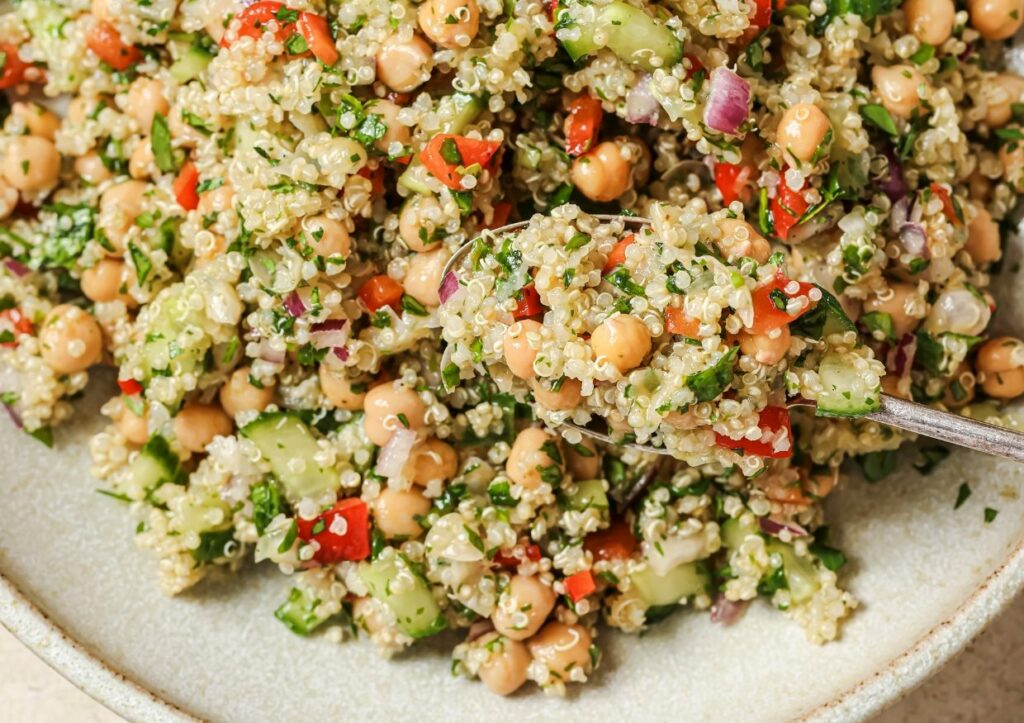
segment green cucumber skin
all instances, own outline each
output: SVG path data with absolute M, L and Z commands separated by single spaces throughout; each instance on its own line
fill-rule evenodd
M 606 47 L 626 63 L 650 72 L 656 67 L 649 59 L 652 54 L 662 61 L 657 67 L 669 67 L 679 62 L 683 55 L 683 45 L 667 27 L 640 9 L 622 2 L 613 2 L 603 9 L 596 21 L 596 26 L 605 28 L 608 35 Z M 573 61 L 577 62 L 600 49 L 593 39 L 594 29 L 572 22 L 580 31 L 580 38 L 560 42 Z
M 851 390 L 853 370 L 840 358 L 833 354 L 826 354 L 819 366 L 818 373 L 824 391 L 818 395 L 816 415 L 823 417 L 861 417 L 880 408 L 880 397 L 877 389 L 862 398 L 855 398 Z
M 412 589 L 396 594 L 390 592 L 390 582 L 399 574 L 398 565 L 394 559 L 378 559 L 360 566 L 359 575 L 369 590 L 372 597 L 386 605 L 396 617 L 399 628 L 412 638 L 419 639 L 431 636 L 447 628 L 447 622 L 427 583 L 417 576 L 416 583 Z
M 318 449 L 315 438 L 307 425 L 298 415 L 287 412 L 271 412 L 263 414 L 240 430 L 240 435 L 254 442 L 270 464 L 273 472 L 280 481 L 288 498 L 294 500 L 306 497 L 319 498 L 327 492 L 336 490 L 340 484 L 337 473 L 334 469 L 317 467 L 312 460 Z M 299 473 L 290 469 L 289 461 L 301 456 L 307 460 L 307 467 Z
M 631 580 L 636 590 L 649 606 L 654 608 L 675 604 L 683 599 L 706 591 L 710 580 L 705 571 L 695 562 L 679 564 L 662 576 L 658 575 L 649 567 L 631 575 Z

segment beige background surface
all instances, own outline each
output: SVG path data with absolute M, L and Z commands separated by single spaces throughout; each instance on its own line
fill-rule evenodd
M 923 721 L 932 723 L 984 721 L 988 723 L 1007 723 L 1024 720 L 1024 598 L 1020 598 L 962 654 L 934 678 L 880 717 L 877 723 L 905 723 Z M 37 658 L 0 626 L 0 723 L 119 723 L 122 719 L 87 697 Z

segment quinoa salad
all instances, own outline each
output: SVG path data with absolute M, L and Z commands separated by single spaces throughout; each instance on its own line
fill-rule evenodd
M 388 656 L 436 634 L 453 647 L 451 670 L 504 695 L 535 686 L 557 696 L 593 676 L 609 627 L 637 634 L 686 608 L 729 626 L 753 603 L 773 606 L 816 644 L 834 640 L 858 601 L 842 587 L 847 555 L 832 544 L 821 504 L 849 469 L 880 481 L 910 436 L 864 418 L 887 393 L 1008 426 L 1005 404 L 1024 394 L 1024 341 L 992 333 L 993 285 L 1016 283 L 1002 259 L 1024 181 L 1024 80 L 1005 68 L 1004 49 L 1024 22 L 1024 0 L 344 0 L 21 0 L 0 15 L 0 398 L 15 429 L 55 446 L 88 383 L 112 390 L 91 445 L 93 486 L 126 509 L 125 529 L 150 555 L 165 594 L 201 594 L 202 578 L 272 564 L 282 572 L 281 633 L 371 643 Z M 597 443 L 565 424 L 603 425 L 620 444 Z M 936 464 L 947 451 L 931 447 L 920 467 Z M 646 453 L 631 443 L 662 446 L 670 455 Z

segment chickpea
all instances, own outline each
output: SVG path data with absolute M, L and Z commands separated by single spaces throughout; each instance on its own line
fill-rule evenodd
M 831 129 L 831 124 L 827 115 L 816 105 L 808 103 L 801 103 L 791 107 L 784 114 L 778 127 L 776 142 L 784 153 L 792 156 L 801 163 L 809 163 L 817 152 Z
M 432 62 L 433 52 L 428 43 L 418 35 L 414 35 L 408 40 L 401 40 L 398 35 L 393 35 L 383 42 L 376 56 L 377 78 L 392 90 L 401 93 L 412 91 L 429 79 Z
M 950 408 L 957 408 L 970 403 L 975 397 L 976 380 L 968 363 L 963 361 L 947 383 L 943 397 L 943 404 Z
M 96 320 L 88 313 L 78 307 L 62 304 L 53 308 L 47 317 L 39 334 L 39 339 L 43 361 L 58 374 L 63 375 L 82 371 L 100 361 L 103 350 L 102 332 Z
M 148 420 L 148 415 L 144 410 L 142 415 L 138 415 L 126 404 L 122 404 L 121 412 L 115 421 L 115 426 L 129 443 L 141 446 L 147 442 L 149 437 Z
M 11 118 L 17 119 L 30 135 L 53 141 L 61 125 L 61 119 L 53 112 L 36 103 L 28 102 L 15 102 L 11 108 Z
M 1018 192 L 1024 191 L 1024 145 L 1016 143 L 1004 144 L 999 150 L 998 155 L 1003 167 L 1003 179 Z
M 922 74 L 913 66 L 904 64 L 887 67 L 877 66 L 872 69 L 871 75 L 875 90 L 886 110 L 892 115 L 902 119 L 908 119 L 921 104 L 923 91 L 926 96 L 931 88 Z
M 541 470 L 553 466 L 560 467 L 560 464 L 553 459 L 544 448 L 548 444 L 557 445 L 557 438 L 542 429 L 535 427 L 529 427 L 519 432 L 510 451 L 506 466 L 506 473 L 511 481 L 528 489 L 536 489 L 542 482 Z
M 91 267 L 82 272 L 81 281 L 81 288 L 86 297 L 95 302 L 110 302 L 118 299 L 131 308 L 138 306 L 136 301 L 128 292 L 129 276 L 126 263 L 119 259 L 108 258 L 100 260 Z
M 337 408 L 352 411 L 359 411 L 363 409 L 367 386 L 364 379 L 350 379 L 343 370 L 334 371 L 326 364 L 321 364 L 319 370 L 319 378 L 321 389 L 331 405 Z
M 154 154 L 152 150 L 151 142 L 148 137 L 143 137 L 133 150 L 129 158 L 129 174 L 133 179 L 140 180 L 148 178 L 156 167 Z
M 877 296 L 872 297 L 866 300 L 863 305 L 863 312 L 878 312 L 887 314 L 892 318 L 893 331 L 897 339 L 914 330 L 923 314 L 924 306 L 923 301 L 919 295 L 915 286 L 904 283 L 890 283 L 891 296 L 886 295 L 884 300 Z
M 983 266 L 998 260 L 1001 256 L 1001 242 L 998 224 L 994 221 L 988 211 L 982 206 L 978 206 L 974 217 L 968 227 L 968 239 L 965 245 L 965 250 L 977 266 Z
M 385 445 L 396 428 L 407 428 L 414 431 L 422 428 L 425 422 L 426 407 L 414 390 L 388 383 L 374 387 L 366 394 L 364 402 L 365 415 L 364 424 L 366 433 L 371 442 L 379 446 Z
M 985 40 L 1005 40 L 1014 35 L 1020 28 L 1024 19 L 1024 0 L 968 0 L 967 4 L 970 17 L 971 24 Z
M 986 176 L 975 170 L 968 179 L 969 189 L 969 196 L 973 199 L 981 203 L 987 203 L 991 198 L 993 187 L 992 181 Z
M 1005 126 L 1013 117 L 1012 105 L 1020 102 L 1024 96 L 1024 78 L 1011 73 L 1003 73 L 992 78 L 985 88 L 987 103 L 985 122 L 991 128 L 999 128 Z
M 903 5 L 903 10 L 906 21 L 907 29 L 921 42 L 940 47 L 951 35 L 955 22 L 955 8 L 953 0 L 906 0 Z
M 389 100 L 381 99 L 374 102 L 368 109 L 368 114 L 379 116 L 387 128 L 384 135 L 374 143 L 375 148 L 382 153 L 390 154 L 392 145 L 396 144 L 403 147 L 409 146 L 411 137 L 409 127 L 401 123 L 398 117 L 402 107 Z
M 406 202 L 401 211 L 399 219 L 399 236 L 411 250 L 420 252 L 433 250 L 441 245 L 441 239 L 445 234 L 443 227 L 439 227 L 435 220 L 442 218 L 442 210 L 439 202 L 432 196 L 419 196 Z
M 974 364 L 979 373 L 982 388 L 989 396 L 1002 399 L 1010 399 L 1024 394 L 1024 342 L 1017 338 L 1004 336 L 991 339 L 981 346 Z
M 61 157 L 52 141 L 35 136 L 22 136 L 11 140 L 2 162 L 2 174 L 9 184 L 20 191 L 35 193 L 51 188 L 57 184 L 61 165 Z
M 788 325 L 783 325 L 777 329 L 764 334 L 750 334 L 743 331 L 739 336 L 740 348 L 743 354 L 753 357 L 759 363 L 765 365 L 775 365 L 784 358 L 789 350 L 791 342 L 791 335 Z
M 423 33 L 437 45 L 451 49 L 466 47 L 477 34 L 479 27 L 479 10 L 476 0 L 427 0 L 420 5 L 418 12 L 418 23 Z
M 424 532 L 417 519 L 428 514 L 431 508 L 431 502 L 418 489 L 400 490 L 385 486 L 372 504 L 373 513 L 377 528 L 388 538 L 400 538 L 415 539 Z
M 557 390 L 552 388 L 551 380 L 542 380 L 535 378 L 529 382 L 535 399 L 540 406 L 553 411 L 565 411 L 576 407 L 580 402 L 582 397 L 581 390 L 581 383 L 578 379 L 566 378 L 562 379 L 561 383 Z
M 271 382 L 257 386 L 252 383 L 250 367 L 244 366 L 235 370 L 221 388 L 219 392 L 219 401 L 224 410 L 230 417 L 234 418 L 241 412 L 261 412 L 273 402 L 275 384 Z
M 760 264 L 766 263 L 771 253 L 771 245 L 752 225 L 740 219 L 734 219 L 726 218 L 719 223 L 723 236 L 717 243 L 729 261 L 734 261 L 745 257 L 752 258 Z
M 201 217 L 206 217 L 212 214 L 218 214 L 232 209 L 235 197 L 235 193 L 233 188 L 230 184 L 226 183 L 217 188 L 204 192 L 200 195 L 197 210 Z
M 337 260 L 347 258 L 351 250 L 351 237 L 345 225 L 341 222 L 322 214 L 305 218 L 302 223 L 304 242 L 309 245 L 315 255 L 327 259 Z
M 652 344 L 650 331 L 640 319 L 627 314 L 620 314 L 603 321 L 593 332 L 590 339 L 590 345 L 597 359 L 605 359 L 615 366 L 620 373 L 624 373 L 640 365 L 651 349 Z
M 166 117 L 170 109 L 170 105 L 165 96 L 165 90 L 163 84 L 158 80 L 145 77 L 139 77 L 134 81 L 129 89 L 125 105 L 125 112 L 136 121 L 140 132 L 145 134 L 150 132 L 155 115 L 159 114 Z
M 458 453 L 451 445 L 436 438 L 432 437 L 415 445 L 403 470 L 403 476 L 415 484 L 426 486 L 434 480 L 446 481 L 454 477 L 458 470 L 459 460 Z
M 107 189 L 100 198 L 98 224 L 116 250 L 123 251 L 129 230 L 134 226 L 136 218 L 142 213 L 145 193 L 149 189 L 146 183 L 136 180 L 128 180 Z
M 481 637 L 476 644 L 488 650 L 489 656 L 480 666 L 478 672 L 481 681 L 493 692 L 502 696 L 512 694 L 527 681 L 527 670 L 531 660 L 530 654 L 525 644 L 492 631 Z
M 963 287 L 945 289 L 935 300 L 928 312 L 925 326 L 931 333 L 942 333 L 949 332 L 966 335 L 978 335 L 986 328 L 991 318 L 991 312 L 988 299 L 980 298 L 975 290 Z
M 113 173 L 106 167 L 98 153 L 94 151 L 90 151 L 76 159 L 74 165 L 75 171 L 82 180 L 92 185 L 98 185 L 113 178 Z
M 533 364 L 539 351 L 529 341 L 528 336 L 541 335 L 542 323 L 532 319 L 525 319 L 512 324 L 506 329 L 503 340 L 503 351 L 506 365 L 515 376 L 524 379 L 531 379 L 534 375 Z
M 556 600 L 556 595 L 552 588 L 542 582 L 536 576 L 516 575 L 512 577 L 507 588 L 503 592 L 492 615 L 492 621 L 497 632 L 512 640 L 526 640 L 539 630 L 554 607 Z
M 615 200 L 629 189 L 631 168 L 629 162 L 624 158 L 618 145 L 610 140 L 599 144 L 591 150 L 574 160 L 571 171 L 571 181 L 586 197 L 594 201 L 607 202 Z
M 13 187 L 0 174 L 0 220 L 9 217 L 15 209 L 20 199 L 20 195 L 17 190 Z
M 231 435 L 234 426 L 231 419 L 220 406 L 213 404 L 205 404 L 194 402 L 185 405 L 173 420 L 173 431 L 181 447 L 192 453 L 202 453 L 215 437 Z
M 568 471 L 574 480 L 588 480 L 598 478 L 601 470 L 601 460 L 594 442 L 585 436 L 578 444 L 568 446 L 566 450 L 566 462 Z
M 592 664 L 590 656 L 591 636 L 583 626 L 553 621 L 544 626 L 538 635 L 529 641 L 527 645 L 534 660 L 544 663 L 553 675 L 564 681 L 569 681 L 571 671 L 575 668 L 581 668 L 588 672 Z
M 407 272 L 402 283 L 406 292 L 427 307 L 436 307 L 440 305 L 439 290 L 445 266 L 452 254 L 445 248 L 439 248 L 433 251 L 417 253 L 413 256 L 409 264 Z
M 906 399 L 912 399 L 912 395 L 909 386 L 909 379 L 900 377 L 894 374 L 887 374 L 881 378 L 881 391 L 895 397 Z
M 68 121 L 75 125 L 81 125 L 85 123 L 98 102 L 85 96 L 77 96 L 69 102 L 66 117 Z

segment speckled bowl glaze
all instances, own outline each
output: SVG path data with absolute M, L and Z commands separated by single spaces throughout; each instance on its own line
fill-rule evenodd
M 862 602 L 836 642 L 819 648 L 807 643 L 800 628 L 763 604 L 754 604 L 740 624 L 727 628 L 711 624 L 706 615 L 680 613 L 640 638 L 606 631 L 599 639 L 606 656 L 591 685 L 574 688 L 566 700 L 546 698 L 533 687 L 508 699 L 497 699 L 481 685 L 448 675 L 452 633 L 388 662 L 379 658 L 367 641 L 336 646 L 321 638 L 299 639 L 273 618 L 272 611 L 287 594 L 288 580 L 266 565 L 214 577 L 179 598 L 164 598 L 157 589 L 155 562 L 132 545 L 132 521 L 121 503 L 98 494 L 88 472 L 87 440 L 103 423 L 95 416 L 103 392 L 94 388 L 79 404 L 79 422 L 59 432 L 59 448 L 51 451 L 3 422 L 0 431 L 0 622 L 85 692 L 129 719 L 148 722 L 204 719 L 251 722 L 319 719 L 489 721 L 602 720 L 610 713 L 623 720 L 782 720 L 847 721 L 868 718 L 933 674 L 991 621 L 1024 585 L 1024 468 L 973 453 L 957 452 L 926 478 L 910 467 L 910 450 L 895 472 L 878 485 L 849 477 L 827 503 L 834 539 L 850 558 L 843 582 Z M 994 331 L 1024 334 L 1024 294 L 1014 294 L 1015 276 L 1006 273 L 995 285 L 1000 304 Z M 1012 269 L 1022 261 L 1020 238 L 1013 241 L 1003 268 Z M 967 480 L 974 493 L 957 511 L 953 509 L 959 485 Z M 1001 511 L 992 523 L 983 522 L 986 506 Z

